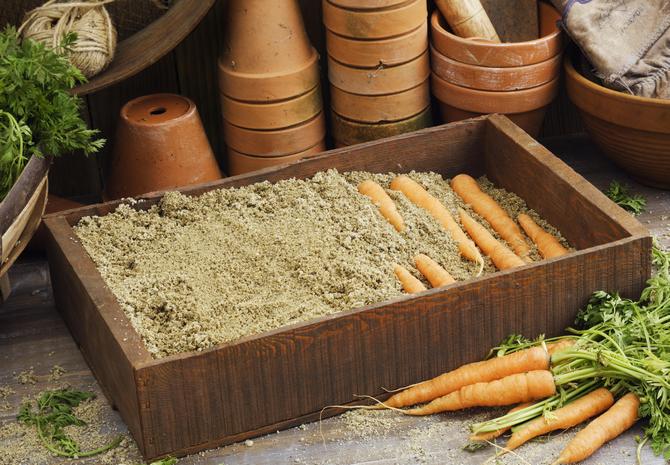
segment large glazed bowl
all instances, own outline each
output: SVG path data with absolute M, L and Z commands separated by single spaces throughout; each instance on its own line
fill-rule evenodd
M 644 98 L 612 90 L 595 83 L 580 74 L 574 67 L 575 54 L 567 54 L 564 63 L 566 78 L 566 85 L 569 97 L 579 110 L 586 129 L 599 147 L 617 164 L 642 183 L 659 188 L 670 189 L 670 100 Z

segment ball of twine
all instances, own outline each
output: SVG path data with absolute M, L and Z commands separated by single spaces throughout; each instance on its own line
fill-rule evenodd
M 67 1 L 49 0 L 43 5 L 29 12 L 19 30 L 23 38 L 29 38 L 43 43 L 55 49 L 59 47 L 64 36 L 70 33 L 76 33 L 77 39 L 70 47 L 69 60 L 76 67 L 89 79 L 106 68 L 113 61 L 117 40 L 117 32 L 104 5 L 115 0 L 89 1 Z

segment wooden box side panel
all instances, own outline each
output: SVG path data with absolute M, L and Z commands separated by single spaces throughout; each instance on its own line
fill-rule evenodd
M 328 405 L 353 402 L 355 394 L 380 394 L 382 386 L 392 388 L 410 384 L 436 375 L 461 364 L 481 359 L 491 347 L 511 332 L 534 336 L 543 333 L 556 335 L 573 322 L 576 311 L 585 303 L 592 292 L 599 289 L 617 290 L 626 295 L 638 295 L 650 273 L 650 238 L 630 238 L 613 245 L 576 253 L 568 257 L 429 292 L 414 299 L 403 299 L 261 336 L 201 353 L 158 360 L 139 369 L 141 412 L 145 436 L 145 455 L 150 458 L 169 453 L 188 453 L 268 432 L 268 425 L 293 426 Z

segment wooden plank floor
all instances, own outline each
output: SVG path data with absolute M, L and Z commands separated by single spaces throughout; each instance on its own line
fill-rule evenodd
M 466 435 L 466 427 L 472 420 L 472 413 L 426 418 L 400 417 L 388 411 L 379 422 L 376 417 L 336 418 L 259 438 L 247 445 L 239 444 L 210 451 L 182 459 L 179 464 L 188 465 L 202 464 L 213 465 L 328 464 L 332 465 L 355 464 L 478 464 L 484 462 L 494 454 L 490 449 L 473 453 L 461 451 Z M 76 388 L 100 392 L 93 376 L 54 307 L 46 262 L 43 257 L 24 257 L 14 267 L 10 275 L 13 287 L 12 297 L 0 309 L 0 386 L 9 386 L 16 392 L 3 401 L 9 402 L 0 411 L 0 425 L 14 421 L 21 399 L 53 386 L 48 374 L 55 364 L 67 370 L 58 384 L 67 383 Z M 645 195 L 648 200 L 647 211 L 638 217 L 666 247 L 670 247 L 670 193 L 642 186 L 634 182 L 600 155 L 586 138 L 574 137 L 545 142 L 547 146 L 602 190 L 614 179 L 629 183 L 635 191 Z M 641 434 L 641 428 L 636 428 L 610 444 L 585 463 L 614 465 L 635 463 L 635 435 Z M 535 444 L 519 451 L 519 456 L 509 456 L 500 463 L 550 463 L 560 445 L 569 439 L 571 433 L 565 433 L 546 444 Z M 15 379 L 17 374 L 29 369 L 33 370 L 39 381 L 35 384 L 20 385 Z M 104 411 L 105 422 L 121 430 L 126 429 L 118 414 L 109 408 Z M 649 448 L 644 448 L 642 458 L 643 464 L 660 465 L 665 461 L 653 456 Z M 30 465 L 73 463 L 53 459 L 45 462 L 30 461 Z M 98 460 L 94 458 L 76 463 L 97 464 Z M 357 428 L 352 427 L 356 418 L 360 421 Z M 0 456 L 0 465 L 8 463 Z

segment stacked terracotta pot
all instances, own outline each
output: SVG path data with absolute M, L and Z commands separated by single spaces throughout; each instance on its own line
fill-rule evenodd
M 311 45 L 306 34 L 297 0 L 229 0 L 228 21 L 223 53 L 219 61 L 219 85 L 223 119 L 224 136 L 228 149 L 228 167 L 230 174 L 234 175 L 296 160 L 325 150 L 325 120 L 322 110 L 322 100 L 319 79 L 318 54 Z
M 331 86 L 332 132 L 336 145 L 340 146 L 353 144 L 397 134 L 425 127 L 431 124 L 429 77 L 430 72 L 427 33 L 427 13 L 426 0 L 323 0 L 323 18 L 327 31 L 328 73 Z
M 487 40 L 463 38 L 452 34 L 443 17 L 436 10 L 431 17 L 431 39 L 432 93 L 440 103 L 440 110 L 444 121 L 450 122 L 490 113 L 503 113 L 534 137 L 539 133 L 547 107 L 558 94 L 563 44 L 562 35 L 557 25 L 560 15 L 549 3 L 539 2 L 540 38 L 531 41 L 511 43 L 495 43 Z

